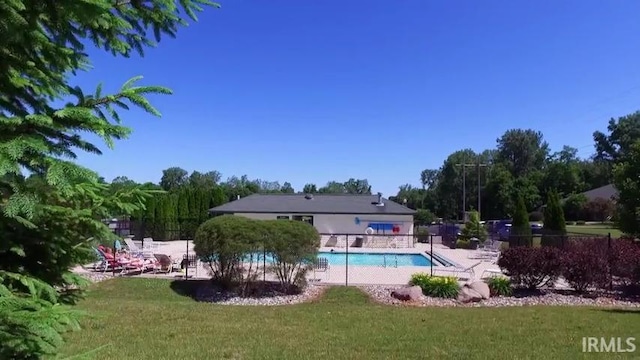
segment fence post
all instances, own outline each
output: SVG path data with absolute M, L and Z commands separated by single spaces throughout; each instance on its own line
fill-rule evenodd
M 609 284 L 609 290 L 612 291 L 613 289 L 613 283 L 611 267 L 611 249 L 612 245 L 611 243 L 612 239 L 611 237 L 611 233 L 609 232 L 607 237 L 608 243 L 607 251 L 608 263 L 608 275 L 610 283 Z
M 186 240 L 186 257 L 183 261 L 183 265 L 185 270 L 185 280 L 188 280 L 189 276 L 188 278 L 189 259 L 189 240 Z
M 345 244 L 345 250 L 346 248 L 345 255 L 345 286 L 348 286 L 348 282 L 349 262 L 349 235 L 346 235 Z
M 140 224 L 140 228 L 138 229 L 142 235 L 142 237 L 143 239 L 146 235 L 146 220 L 144 217 L 140 220 L 142 220 Z M 131 229 L 131 226 L 130 227 Z
M 266 283 L 266 249 L 263 243 L 263 283 Z
M 431 234 L 429 235 L 430 249 L 430 273 L 432 277 L 433 275 L 433 235 Z
M 116 240 L 114 240 L 113 247 L 113 258 L 114 260 L 112 264 L 112 268 L 113 274 L 112 274 L 115 278 L 116 274 L 116 266 L 117 262 L 115 259 L 117 258 L 116 245 Z M 109 263 L 108 259 L 104 258 L 107 262 L 107 267 Z

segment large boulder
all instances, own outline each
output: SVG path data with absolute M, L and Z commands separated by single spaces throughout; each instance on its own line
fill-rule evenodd
M 475 281 L 468 284 L 468 287 L 472 289 L 476 292 L 482 296 L 482 299 L 489 299 L 490 297 L 490 289 L 486 282 L 480 281 Z
M 421 298 L 422 294 L 422 289 L 418 286 L 412 286 L 410 287 L 406 287 L 397 289 L 391 292 L 392 297 L 402 301 L 417 301 Z
M 482 295 L 467 285 L 464 285 L 460 290 L 457 299 L 458 301 L 463 303 L 478 302 L 482 300 L 483 299 Z

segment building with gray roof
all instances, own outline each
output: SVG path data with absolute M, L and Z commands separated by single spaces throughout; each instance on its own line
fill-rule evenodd
M 367 233 L 413 235 L 413 217 L 416 211 L 378 195 L 326 194 L 253 194 L 208 210 L 213 215 L 232 214 L 261 220 L 274 219 L 286 219 L 304 221 L 313 225 L 322 234 L 337 234 L 363 235 Z

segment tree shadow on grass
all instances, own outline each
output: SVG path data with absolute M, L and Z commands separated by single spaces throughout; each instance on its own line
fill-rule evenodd
M 614 314 L 631 314 L 640 315 L 640 309 L 636 309 L 618 308 L 610 308 L 606 309 L 598 309 L 598 311 L 601 311 Z
M 194 301 L 216 303 L 238 298 L 253 299 L 269 299 L 277 297 L 298 295 L 302 293 L 302 289 L 296 288 L 288 289 L 288 291 L 283 291 L 280 283 L 267 281 L 258 281 L 251 283 L 244 294 L 240 295 L 239 287 L 234 287 L 230 289 L 221 287 L 211 280 L 200 280 L 202 279 L 192 280 L 176 279 L 171 282 L 170 287 L 176 294 L 193 299 Z
M 198 291 L 201 287 L 209 285 L 212 282 L 209 280 L 194 280 L 176 279 L 171 282 L 170 287 L 175 293 L 181 296 L 188 297 L 196 301 L 197 301 L 197 297 Z

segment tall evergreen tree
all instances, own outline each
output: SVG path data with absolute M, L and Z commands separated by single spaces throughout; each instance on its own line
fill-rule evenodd
M 546 207 L 544 210 L 544 220 L 543 235 L 541 241 L 541 246 L 553 246 L 560 247 L 563 243 L 563 238 L 566 233 L 566 226 L 563 208 L 558 194 L 556 190 L 552 190 L 548 192 Z
M 509 239 L 510 246 L 532 246 L 532 233 L 527 210 L 524 199 L 522 195 L 518 195 L 516 201 L 515 211 L 513 216 Z
M 634 144 L 630 146 L 628 152 L 622 155 L 614 167 L 614 183 L 619 192 L 618 199 L 618 224 L 620 229 L 625 233 L 636 237 L 640 237 L 640 183 L 638 180 L 640 177 L 640 140 L 636 140 Z
M 91 44 L 116 56 L 128 57 L 135 51 L 143 56 L 144 48 L 155 44 L 146 33 L 152 29 L 157 42 L 164 35 L 174 36 L 179 26 L 186 23 L 181 12 L 194 19 L 202 5 L 213 4 L 207 0 L 158 0 L 136 1 L 96 0 L 87 1 L 65 0 L 51 1 L 29 0 L 7 0 L 0 7 L 0 239 L 0 359 L 38 359 L 55 354 L 62 341 L 60 331 L 77 320 L 64 306 L 58 306 L 65 298 L 59 289 L 79 280 L 70 275 L 69 269 L 91 258 L 91 239 L 104 240 L 113 235 L 101 219 L 114 213 L 127 214 L 141 210 L 147 193 L 136 187 L 121 189 L 113 194 L 96 173 L 73 162 L 78 150 L 100 154 L 100 149 L 83 136 L 88 133 L 102 138 L 109 147 L 130 133 L 130 129 L 122 125 L 117 110 L 136 106 L 154 115 L 161 115 L 145 98 L 148 94 L 171 94 L 170 90 L 162 87 L 137 85 L 140 76 L 127 81 L 116 94 L 104 94 L 99 84 L 92 95 L 70 84 L 70 75 L 90 68 L 87 45 Z M 58 109 L 55 103 L 67 103 Z M 24 169 L 32 176 L 26 179 Z

